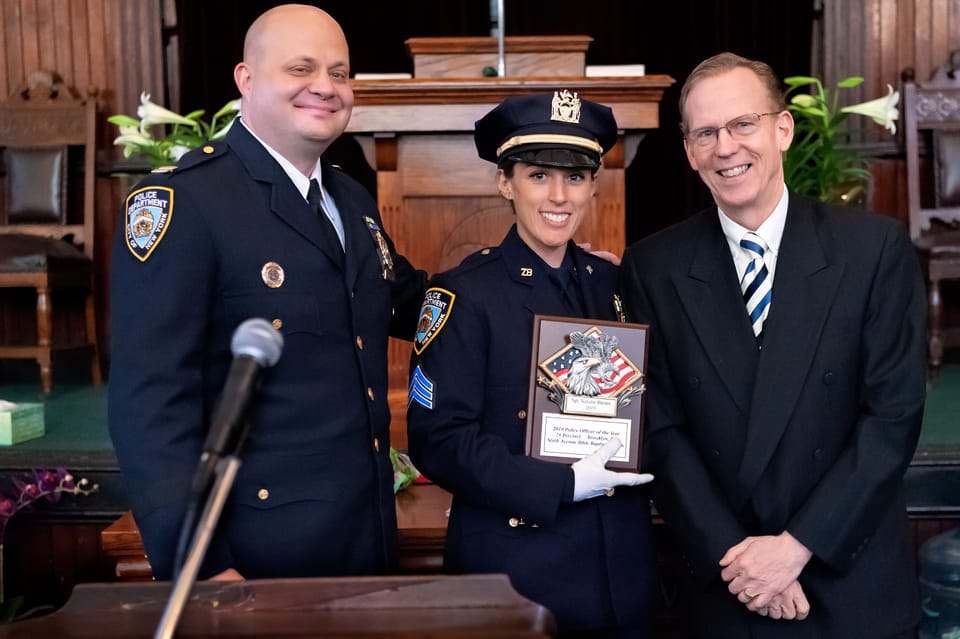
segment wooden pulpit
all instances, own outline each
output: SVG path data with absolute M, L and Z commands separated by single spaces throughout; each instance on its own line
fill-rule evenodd
M 556 627 L 549 610 L 524 598 L 513 590 L 506 575 L 468 575 L 464 576 L 329 578 L 197 583 L 178 626 L 177 637 L 260 637 L 311 638 L 315 637 L 460 639 L 539 638 L 552 636 Z M 7 626 L 3 635 L 12 639 L 40 637 L 118 639 L 153 637 L 171 589 L 170 582 L 119 584 L 85 584 L 77 586 L 65 607 L 48 616 Z
M 421 38 L 408 41 L 418 76 L 401 80 L 360 80 L 353 83 L 356 101 L 348 131 L 360 143 L 367 161 L 376 171 L 378 202 L 386 228 L 400 251 L 416 266 L 434 274 L 457 265 L 464 257 L 487 246 L 499 244 L 514 220 L 512 210 L 496 189 L 495 166 L 478 158 L 473 139 L 474 123 L 507 97 L 566 89 L 612 108 L 621 132 L 617 145 L 605 156 L 592 212 L 583 222 L 574 240 L 621 255 L 625 242 L 625 172 L 645 131 L 659 127 L 659 100 L 674 80 L 667 76 L 585 78 L 584 53 L 591 38 L 584 36 L 506 38 L 507 77 L 482 77 L 482 67 L 496 60 L 494 38 Z M 391 433 L 393 446 L 406 448 L 405 408 L 410 345 L 395 339 L 390 350 L 390 399 L 393 422 Z

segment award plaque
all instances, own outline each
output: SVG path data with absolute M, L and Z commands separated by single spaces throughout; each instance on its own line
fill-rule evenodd
M 647 357 L 648 325 L 536 315 L 534 319 L 532 369 L 525 445 L 526 455 L 549 461 L 572 463 L 592 453 L 616 435 L 624 445 L 607 464 L 607 469 L 637 471 L 640 467 L 645 369 Z

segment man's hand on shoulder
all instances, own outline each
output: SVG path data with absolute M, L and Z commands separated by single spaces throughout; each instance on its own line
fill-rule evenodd
M 593 255 L 609 262 L 616 266 L 619 266 L 621 262 L 621 258 L 612 252 L 600 250 L 594 251 L 591 250 L 591 245 L 588 241 L 577 245 L 581 248 L 581 249 L 592 254 Z

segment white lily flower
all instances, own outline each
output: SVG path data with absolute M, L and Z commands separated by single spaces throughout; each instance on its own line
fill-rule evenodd
M 182 145 L 173 145 L 169 150 L 170 154 L 175 161 L 179 161 L 180 158 L 189 151 L 191 150 L 190 148 Z
M 210 139 L 213 140 L 217 140 L 223 138 L 227 133 L 233 125 L 236 120 L 234 119 L 221 129 L 213 134 Z
M 855 113 L 869 117 L 892 133 L 896 134 L 896 126 L 895 122 L 899 116 L 899 111 L 896 107 L 899 101 L 899 91 L 895 91 L 892 86 L 888 84 L 888 92 L 886 96 L 862 103 L 840 108 L 843 113 Z
M 209 124 L 201 118 L 203 110 L 193 111 L 187 118 L 151 102 L 149 93 L 143 91 L 140 96 L 140 104 L 137 110 L 138 119 L 122 114 L 111 115 L 107 120 L 119 129 L 120 135 L 114 140 L 114 144 L 122 147 L 124 157 L 138 156 L 147 158 L 156 166 L 173 164 L 189 151 L 211 140 L 222 138 L 226 134 L 239 110 L 240 100 L 236 99 L 225 104 L 215 115 Z M 158 129 L 150 130 L 155 125 L 175 125 L 174 130 L 169 132 Z M 159 137 L 154 137 L 153 133 L 157 133 Z
M 119 146 L 123 146 L 123 153 L 124 157 L 128 158 L 142 148 L 151 146 L 154 142 L 153 138 L 140 134 L 135 128 L 131 131 L 121 132 L 122 134 L 113 140 L 113 144 Z
M 141 104 L 136 111 L 141 120 L 141 127 L 144 128 L 157 124 L 180 124 L 198 128 L 198 124 L 194 121 L 184 117 L 174 112 L 160 106 L 150 101 L 150 94 L 143 92 L 141 95 Z

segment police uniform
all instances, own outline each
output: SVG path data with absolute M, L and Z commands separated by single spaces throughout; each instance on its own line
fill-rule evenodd
M 408 433 L 411 457 L 420 471 L 453 494 L 445 551 L 444 570 L 454 573 L 507 573 L 518 593 L 551 609 L 561 632 L 601 636 L 602 630 L 620 629 L 622 636 L 645 637 L 652 620 L 655 579 L 648 497 L 641 488 L 618 487 L 613 495 L 573 503 L 574 474 L 569 465 L 538 460 L 524 455 L 524 437 L 528 405 L 534 314 L 572 316 L 614 321 L 618 268 L 568 243 L 562 267 L 552 270 L 521 238 L 514 225 L 499 246 L 471 255 L 459 266 L 434 278 L 426 294 L 414 344 L 408 414 Z M 500 153 L 568 166 L 583 166 L 585 157 L 599 162 L 600 153 L 559 141 L 576 135 L 606 151 L 616 140 L 616 126 L 607 108 L 582 101 L 579 126 L 544 122 L 551 109 L 549 95 L 508 100 L 477 124 L 476 137 L 480 156 L 497 161 L 497 149 L 523 129 L 538 138 L 534 149 L 521 141 Z M 596 140 L 612 128 L 612 139 Z
M 247 578 L 378 574 L 387 572 L 396 560 L 396 527 L 387 402 L 387 334 L 411 339 L 426 278 L 397 253 L 383 231 L 375 202 L 360 185 L 323 160 L 322 181 L 342 214 L 346 251 L 335 256 L 319 225 L 321 220 L 277 163 L 244 126 L 236 123 L 223 141 L 189 153 L 172 172 L 151 174 L 128 195 L 114 247 L 111 280 L 112 362 L 109 390 L 109 430 L 155 577 L 168 579 L 190 480 L 199 458 L 207 424 L 231 363 L 230 338 L 237 325 L 251 317 L 267 318 L 283 335 L 285 345 L 279 363 L 265 371 L 262 386 L 250 412 L 251 429 L 241 456 L 243 462 L 200 576 L 233 567 Z

